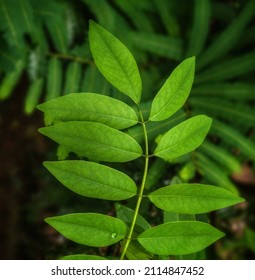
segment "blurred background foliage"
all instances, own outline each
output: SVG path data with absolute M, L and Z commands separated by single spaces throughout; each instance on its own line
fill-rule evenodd
M 1 156 L 0 169 L 1 259 L 53 259 L 69 253 L 94 253 L 93 249 L 75 244 L 66 240 L 43 222 L 44 217 L 66 213 L 91 211 L 114 214 L 114 204 L 77 196 L 61 186 L 41 165 L 43 160 L 54 160 L 68 157 L 68 151 L 39 135 L 36 129 L 51 122 L 36 110 L 36 105 L 55 97 L 74 92 L 95 92 L 126 100 L 124 96 L 110 85 L 97 70 L 92 60 L 88 42 L 88 20 L 93 19 L 117 36 L 130 49 L 138 63 L 143 82 L 143 95 L 142 106 L 145 114 L 149 112 L 151 100 L 175 66 L 187 57 L 196 55 L 196 76 L 190 97 L 184 108 L 160 126 L 156 123 L 147 124 L 152 149 L 155 144 L 155 137 L 190 116 L 204 113 L 214 119 L 212 128 L 207 139 L 196 152 L 171 162 L 165 162 L 160 159 L 153 160 L 148 176 L 147 189 L 168 184 L 173 181 L 209 183 L 225 187 L 234 192 L 239 192 L 247 201 L 242 204 L 209 214 L 210 222 L 227 233 L 226 237 L 207 249 L 202 258 L 215 259 L 251 259 L 255 257 L 255 177 L 254 173 L 255 151 L 255 78 L 255 1 L 237 0 L 92 0 L 0 0 L 0 92 Z M 139 183 L 143 165 L 140 159 L 117 167 L 131 176 Z M 142 213 L 152 224 L 162 218 L 160 212 L 144 202 Z M 128 129 L 128 133 L 141 142 L 142 130 L 136 126 Z M 114 254 L 114 247 L 100 249 L 100 255 Z M 125 205 L 132 208 L 132 200 Z

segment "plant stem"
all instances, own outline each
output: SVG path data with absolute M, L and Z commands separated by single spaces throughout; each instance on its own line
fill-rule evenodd
M 131 225 L 128 235 L 126 239 L 126 242 L 123 248 L 121 255 L 120 260 L 123 260 L 124 258 L 132 238 L 133 233 L 136 222 L 138 215 L 143 196 L 144 189 L 146 181 L 148 170 L 149 157 L 148 140 L 147 132 L 146 127 L 142 113 L 140 109 L 138 109 L 139 111 L 140 116 L 144 134 L 145 150 L 145 155 L 144 153 L 145 159 L 144 171 L 141 185 L 140 190 L 138 194 L 138 197 L 135 209 L 135 211 Z

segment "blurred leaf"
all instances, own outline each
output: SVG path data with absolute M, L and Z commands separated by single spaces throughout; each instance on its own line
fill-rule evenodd
M 216 241 L 224 236 L 224 234 L 210 225 L 206 223 L 194 221 L 185 221 L 181 222 L 169 222 L 152 228 L 147 230 L 138 236 L 138 240 L 143 247 L 150 252 L 157 254 L 164 255 L 181 255 L 193 253 L 201 250 L 205 248 Z
M 131 225 L 135 212 L 134 210 L 127 207 L 118 203 L 115 204 L 116 213 L 117 217 L 123 221 L 127 224 Z M 139 214 L 137 215 L 136 226 L 140 227 L 142 230 L 146 230 L 150 228 L 151 227 L 149 223 Z
M 160 121 L 165 119 L 169 117 L 179 110 L 183 106 L 189 95 L 193 81 L 194 77 L 195 65 L 195 58 L 193 57 L 188 59 L 187 59 L 180 64 L 175 68 L 171 74 L 152 101 L 152 105 L 149 119 L 152 121 Z
M 239 101 L 246 100 L 254 100 L 255 96 L 255 84 L 251 83 L 236 82 L 234 83 L 221 82 L 217 83 L 213 82 L 214 83 L 209 83 L 199 84 L 193 87 L 192 89 L 191 96 L 211 97 L 213 96 L 223 98 L 223 97 L 229 100 Z
M 24 44 L 24 34 L 30 34 L 34 33 L 34 29 L 33 12 L 30 5 L 28 0 L 0 0 L 0 22 L 1 30 L 5 32 L 4 34 L 6 39 L 10 45 L 14 45 L 19 48 L 20 46 Z
M 125 237 L 126 233 L 126 227 L 124 223 L 120 220 L 116 218 L 100 214 L 92 213 L 79 213 L 77 214 L 70 214 L 48 218 L 44 220 L 59 232 L 68 239 L 80 244 L 90 246 L 99 247 L 108 246 L 116 243 Z
M 219 98 L 200 98 L 196 97 L 194 98 L 190 98 L 189 103 L 194 107 L 201 112 L 203 112 L 213 117 L 216 116 L 216 117 L 220 117 L 221 119 L 230 120 L 230 121 L 235 120 L 235 124 L 240 124 L 244 126 L 250 127 L 251 126 L 255 123 L 255 110 L 247 107 L 244 111 L 243 106 L 235 103 L 223 100 Z
M 108 95 L 111 90 L 111 86 L 109 82 L 105 79 L 104 78 L 97 68 L 94 64 L 92 64 L 87 66 L 84 72 L 82 79 L 81 92 L 97 92 L 103 94 Z
M 197 69 L 199 69 L 214 61 L 218 59 L 227 53 L 233 48 L 239 39 L 245 28 L 250 21 L 254 17 L 255 5 L 253 0 L 248 2 L 238 17 L 219 35 L 217 39 L 213 40 L 213 42 L 201 55 L 197 62 Z
M 189 41 L 189 43 L 186 54 L 186 57 L 195 56 L 196 56 L 203 50 L 204 46 L 208 33 L 210 23 L 211 9 L 211 1 L 209 0 L 195 0 L 194 3 L 194 11 L 193 22 L 190 36 Z
M 164 35 L 149 33 L 135 32 L 131 32 L 130 34 L 129 32 L 130 39 L 134 45 L 135 46 L 140 49 L 150 52 L 155 55 L 158 55 L 164 57 L 170 58 L 175 60 L 179 60 L 181 58 L 182 52 L 182 43 L 180 39 L 172 38 Z
M 62 94 L 62 83 L 63 73 L 62 68 L 63 66 L 61 62 L 58 58 L 57 58 L 54 57 L 49 60 L 48 65 L 47 74 L 48 72 L 47 79 L 47 84 L 45 100 L 47 101 L 51 99 L 55 98 Z
M 99 25 L 92 21 L 90 21 L 90 26 L 89 35 L 90 45 L 93 57 L 97 66 L 100 71 L 109 82 L 119 90 L 128 96 L 137 104 L 140 102 L 141 96 L 141 91 L 142 87 L 141 80 L 138 68 L 135 59 L 123 43 L 122 43 L 113 35 L 105 29 Z
M 204 155 L 200 153 L 196 152 L 196 156 L 198 160 L 197 163 L 198 170 L 203 177 L 203 178 L 207 180 L 211 183 L 217 185 L 218 185 L 234 193 L 234 194 L 238 194 L 238 191 L 236 187 L 231 181 L 228 176 L 228 175 L 225 170 L 221 167 L 215 162 L 209 159 Z
M 25 98 L 24 109 L 25 113 L 27 114 L 31 114 L 34 110 L 38 104 L 42 93 L 44 83 L 44 79 L 42 78 L 38 78 L 40 79 L 37 79 L 31 84 L 30 85 L 27 93 Z
M 214 120 L 211 131 L 211 133 L 215 134 L 236 149 L 240 150 L 246 157 L 251 159 L 254 160 L 255 158 L 255 145 L 249 138 L 245 137 L 242 133 L 228 125 L 224 124 L 224 123 L 217 120 Z
M 39 128 L 39 132 L 50 138 L 59 144 L 66 146 L 67 148 L 81 156 L 84 156 L 94 160 L 114 162 L 123 162 L 135 159 L 142 155 L 142 150 L 138 143 L 129 135 L 100 123 L 73 121 L 60 123 L 50 127 Z
M 142 31 L 152 33 L 153 31 L 153 26 L 151 21 L 149 17 L 143 12 L 143 8 L 147 7 L 151 5 L 150 1 L 141 1 L 143 0 L 138 1 L 128 0 L 130 1 L 122 0 L 114 0 L 114 3 L 118 5 L 121 10 L 126 14 L 139 31 Z
M 81 75 L 82 71 L 82 67 L 80 63 L 76 62 L 71 62 L 67 67 L 65 77 L 64 94 L 75 93 L 79 92 L 80 90 Z
M 210 128 L 212 121 L 210 118 L 204 115 L 200 115 L 189 119 L 176 126 L 167 132 L 161 139 L 159 143 L 154 152 L 154 156 L 160 157 L 167 160 L 169 159 L 173 159 L 192 151 L 198 147 L 204 140 Z
M 121 172 L 106 166 L 99 164 L 91 162 L 83 161 L 78 161 L 71 160 L 67 161 L 44 162 L 44 166 L 65 186 L 69 189 L 83 196 L 102 199 L 111 200 L 122 200 L 127 199 L 137 194 L 137 189 L 135 184 L 132 179 L 125 174 Z
M 243 199 L 226 190 L 225 189 L 213 186 L 200 184 L 177 184 L 157 189 L 157 190 L 149 194 L 149 200 L 153 203 L 159 208 L 163 210 L 177 213 L 186 214 L 198 214 L 210 212 L 216 210 L 236 204 L 244 201 Z
M 25 62 L 22 60 L 18 60 L 15 66 L 15 70 L 9 73 L 7 73 L 1 81 L 0 86 L 0 100 L 3 100 L 9 97 L 17 84 L 22 74 L 23 70 L 25 66 Z
M 138 121 L 137 116 L 134 110 L 126 104 L 116 99 L 111 98 L 103 95 L 91 93 L 80 93 L 76 94 L 74 93 L 54 99 L 39 105 L 38 109 L 42 111 L 46 114 L 57 120 L 64 121 L 84 121 L 99 122 L 105 124 L 109 126 L 117 129 L 121 129 L 129 127 L 135 125 Z
M 211 82 L 213 81 L 218 82 L 232 79 L 238 77 L 239 77 L 255 70 L 255 52 L 250 52 L 250 53 L 240 56 L 235 57 L 231 59 L 221 62 L 223 63 L 218 63 L 210 68 L 198 74 L 195 79 L 195 83 L 200 83 Z
M 199 151 L 201 151 L 205 154 L 214 159 L 214 160 L 228 169 L 232 172 L 236 172 L 241 170 L 241 166 L 240 163 L 235 156 L 231 154 L 225 149 L 224 148 L 211 143 L 210 142 L 205 140 L 201 146 L 200 145 Z

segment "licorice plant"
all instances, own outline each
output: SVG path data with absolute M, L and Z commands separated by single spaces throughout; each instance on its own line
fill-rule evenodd
M 48 119 L 53 119 L 55 124 L 39 129 L 40 133 L 50 138 L 69 151 L 76 153 L 80 158 L 76 160 L 46 161 L 44 165 L 62 184 L 72 191 L 83 196 L 116 202 L 116 217 L 99 213 L 75 213 L 46 218 L 46 222 L 68 239 L 80 244 L 97 247 L 103 247 L 115 244 L 119 247 L 119 259 L 165 259 L 170 257 L 191 254 L 202 250 L 225 235 L 207 222 L 197 220 L 195 215 L 212 211 L 242 202 L 242 198 L 223 187 L 193 183 L 173 183 L 167 186 L 154 186 L 153 192 L 145 188 L 150 163 L 156 156 L 166 161 L 176 159 L 195 150 L 204 141 L 213 120 L 205 115 L 198 115 L 181 122 L 159 137 L 150 145 L 148 138 L 147 126 L 152 122 L 160 122 L 169 118 L 182 108 L 189 95 L 193 83 L 195 66 L 195 57 L 190 57 L 178 65 L 155 96 L 152 102 L 149 116 L 146 120 L 140 105 L 142 88 L 142 82 L 136 62 L 129 50 L 112 34 L 95 22 L 90 21 L 89 42 L 94 61 L 100 72 L 111 84 L 131 100 L 125 102 L 97 93 L 73 93 L 50 100 L 38 106 Z M 141 157 L 143 161 L 143 174 L 140 184 L 136 184 L 133 178 L 111 166 L 110 163 L 121 163 L 135 160 Z M 142 200 L 147 200 L 164 213 L 164 222 L 153 227 L 139 212 Z M 143 131 L 143 147 L 129 134 L 127 128 L 132 126 L 141 126 Z M 67 259 L 105 259 L 101 256 L 81 254 L 63 257 Z M 134 209 L 128 208 L 120 203 L 132 198 L 136 200 Z M 112 255 L 104 258 L 113 259 Z

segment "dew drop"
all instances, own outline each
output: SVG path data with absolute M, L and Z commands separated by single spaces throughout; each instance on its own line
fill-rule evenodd
M 116 234 L 115 232 L 111 234 L 111 238 L 116 238 L 117 236 L 117 232 Z

